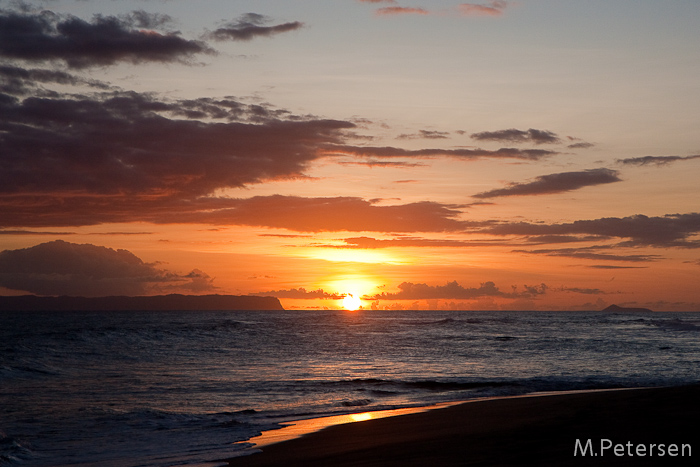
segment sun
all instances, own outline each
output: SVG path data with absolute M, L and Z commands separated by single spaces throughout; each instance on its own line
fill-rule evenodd
M 343 307 L 347 310 L 351 311 L 358 310 L 362 306 L 362 302 L 360 298 L 355 294 L 347 293 L 343 300 Z

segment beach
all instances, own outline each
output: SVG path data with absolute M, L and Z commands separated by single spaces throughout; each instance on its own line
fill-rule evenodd
M 700 433 L 697 429 L 700 412 L 700 384 L 678 387 L 630 389 L 542 394 L 471 401 L 458 405 L 426 412 L 337 425 L 291 440 L 263 447 L 260 453 L 228 460 L 230 467 L 298 466 L 403 466 L 528 465 L 576 466 L 591 465 L 695 465 L 700 454 Z

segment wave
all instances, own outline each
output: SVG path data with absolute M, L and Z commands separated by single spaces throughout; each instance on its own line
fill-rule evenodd
M 651 324 L 664 329 L 675 331 L 700 332 L 700 326 L 690 322 L 684 321 L 678 319 L 676 320 L 651 320 Z
M 519 382 L 507 380 L 501 381 L 465 381 L 443 380 L 393 380 L 370 378 L 358 378 L 360 379 L 340 380 L 336 381 L 322 382 L 323 385 L 344 386 L 355 386 L 357 390 L 370 390 L 373 392 L 397 393 L 401 390 L 450 391 L 455 391 L 502 387 L 511 386 L 515 387 L 520 386 Z M 393 388 L 395 391 L 388 391 L 387 388 Z
M 18 440 L 8 436 L 4 433 L 0 431 L 0 466 L 6 466 L 22 464 L 31 458 L 32 454 L 31 450 L 21 444 Z
M 358 399 L 356 400 L 346 400 L 342 401 L 339 405 L 343 407 L 360 407 L 369 405 L 374 401 L 370 399 Z
M 404 320 L 404 324 L 420 326 L 438 325 L 442 325 L 449 324 L 456 322 L 457 320 L 453 318 L 443 318 L 445 319 L 433 320 Z

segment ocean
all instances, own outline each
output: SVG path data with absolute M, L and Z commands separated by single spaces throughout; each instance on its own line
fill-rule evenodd
M 546 391 L 677 385 L 700 382 L 700 313 L 503 312 L 445 311 L 327 311 L 52 312 L 0 312 L 0 466 L 192 466 L 249 453 L 251 437 L 291 420 L 365 411 L 430 405 L 436 403 Z

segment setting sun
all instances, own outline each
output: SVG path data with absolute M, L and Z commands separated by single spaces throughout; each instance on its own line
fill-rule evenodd
M 343 300 L 343 307 L 348 310 L 353 311 L 358 309 L 362 306 L 362 302 L 359 296 L 349 293 L 348 293 Z

